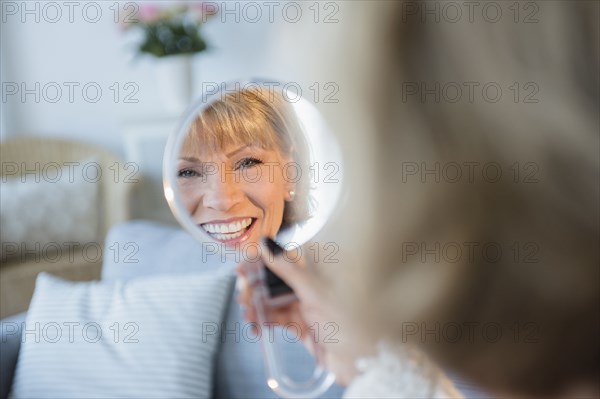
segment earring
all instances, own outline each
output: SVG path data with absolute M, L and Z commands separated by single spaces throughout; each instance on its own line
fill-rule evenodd
M 295 197 L 295 193 L 296 195 L 295 191 L 291 190 L 288 192 L 290 199 L 290 201 L 293 201 Z

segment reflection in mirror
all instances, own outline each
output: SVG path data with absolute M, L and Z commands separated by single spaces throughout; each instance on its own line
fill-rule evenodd
M 242 244 L 257 243 L 264 237 L 270 237 L 286 248 L 292 248 L 309 240 L 323 225 L 333 210 L 340 193 L 341 183 L 341 162 L 339 150 L 314 106 L 294 92 L 283 89 L 281 84 L 252 82 L 244 84 L 233 82 L 208 96 L 204 94 L 201 103 L 192 109 L 176 135 L 170 142 L 165 158 L 165 185 L 167 197 L 176 216 L 196 237 L 239 249 Z

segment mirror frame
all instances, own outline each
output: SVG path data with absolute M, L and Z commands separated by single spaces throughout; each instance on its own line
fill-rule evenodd
M 176 126 L 175 130 L 169 135 L 165 148 L 162 168 L 163 192 L 170 209 L 180 225 L 187 231 L 200 243 L 208 242 L 209 236 L 201 231 L 186 211 L 180 195 L 176 195 L 176 186 L 177 176 L 173 167 L 177 161 L 177 155 L 183 144 L 186 135 L 181 132 L 186 131 L 200 113 L 215 99 L 228 92 L 232 92 L 240 87 L 259 86 L 268 86 L 275 83 L 283 86 L 282 90 L 285 90 L 286 83 L 273 79 L 240 79 L 220 83 L 217 91 L 211 94 L 204 92 L 185 110 Z M 296 248 L 288 245 L 292 243 L 303 245 L 317 235 L 338 212 L 345 200 L 347 188 L 343 176 L 337 184 L 340 185 L 333 205 L 324 222 L 316 228 L 305 242 L 297 243 L 291 242 L 284 246 L 286 250 Z M 329 130 L 330 137 L 335 141 L 337 154 L 342 172 L 344 163 L 341 148 L 335 135 Z M 320 115 L 321 113 L 312 102 L 300 96 L 300 100 L 307 101 Z

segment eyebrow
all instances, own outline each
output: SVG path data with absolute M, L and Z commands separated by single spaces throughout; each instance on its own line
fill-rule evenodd
M 201 163 L 200 159 L 199 159 L 195 157 L 181 157 L 178 159 L 186 161 L 191 162 Z
M 244 145 L 235 150 L 232 151 L 226 154 L 227 157 L 229 158 L 239 152 L 250 146 L 251 146 L 250 142 L 249 144 Z
M 229 158 L 248 147 L 252 146 L 252 144 L 246 144 L 224 155 Z M 198 158 L 191 156 L 193 157 L 181 157 L 178 159 L 186 161 L 198 163 L 202 163 L 202 161 Z

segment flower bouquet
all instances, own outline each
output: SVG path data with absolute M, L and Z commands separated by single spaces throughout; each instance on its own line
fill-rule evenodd
M 136 28 L 143 30 L 143 37 L 138 49 L 140 53 L 147 54 L 157 57 L 164 57 L 185 54 L 191 55 L 207 50 L 207 45 L 201 34 L 201 27 L 206 21 L 217 13 L 216 6 L 200 2 L 188 3 L 179 3 L 169 6 L 160 6 L 150 3 L 141 5 L 134 17 L 123 22 L 122 26 L 124 30 Z

